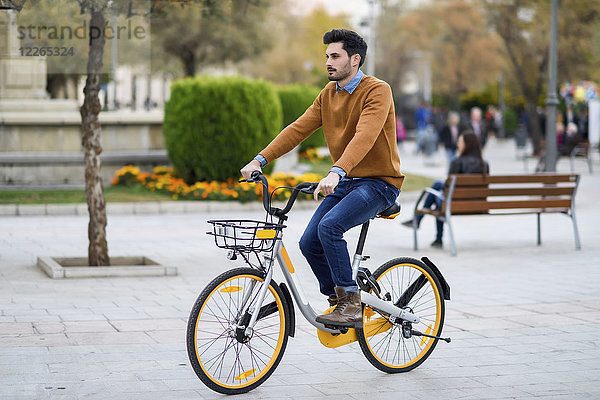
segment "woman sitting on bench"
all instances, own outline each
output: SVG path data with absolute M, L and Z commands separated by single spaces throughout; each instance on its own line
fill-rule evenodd
M 459 155 L 450 164 L 449 170 L 448 174 L 469 174 L 480 173 L 485 176 L 489 173 L 489 164 L 483 160 L 482 156 L 481 145 L 478 137 L 472 130 L 468 130 L 461 133 L 457 141 L 457 147 Z M 434 207 L 438 209 L 442 207 L 442 198 L 437 197 L 430 193 L 426 197 L 423 206 L 425 208 L 434 209 Z M 436 239 L 431 244 L 432 247 L 442 248 L 443 225 L 444 221 L 436 218 Z M 432 186 L 432 189 L 443 193 L 444 185 L 444 181 L 435 181 Z M 414 223 L 412 219 L 402 223 L 402 225 L 412 228 Z M 424 214 L 418 214 L 416 217 L 416 225 L 419 226 Z

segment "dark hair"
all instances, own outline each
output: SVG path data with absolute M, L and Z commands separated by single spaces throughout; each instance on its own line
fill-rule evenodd
M 323 39 L 323 43 L 327 45 L 333 43 L 342 42 L 343 44 L 342 48 L 347 52 L 349 56 L 356 54 L 360 56 L 359 68 L 362 66 L 366 57 L 367 45 L 363 38 L 355 32 L 347 29 L 333 29 L 325 33 Z
M 482 153 L 481 144 L 478 136 L 471 130 L 466 130 L 461 132 L 459 136 L 462 136 L 465 145 L 464 149 L 459 156 L 471 156 L 476 158 L 480 160 L 482 169 L 482 175 L 487 176 L 486 164 L 482 157 Z

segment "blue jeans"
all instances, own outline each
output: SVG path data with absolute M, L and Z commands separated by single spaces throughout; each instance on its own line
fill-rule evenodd
M 428 193 L 423 204 L 424 208 L 432 209 L 434 204 L 435 204 L 438 210 L 442 207 L 442 199 L 435 196 L 430 193 Z M 443 235 L 443 227 L 444 221 L 436 218 L 436 240 L 441 240 Z M 444 188 L 444 182 L 440 181 L 435 181 L 432 185 L 432 189 L 443 192 Z M 417 217 L 417 226 L 419 226 L 424 214 L 419 214 Z
M 334 286 L 342 287 L 347 291 L 358 291 L 358 286 L 352 278 L 352 267 L 346 241 L 343 237 L 344 233 L 354 227 L 363 224 L 393 204 L 399 194 L 399 189 L 380 179 L 368 178 L 359 179 L 343 179 L 332 194 L 325 197 L 313 215 L 300 241 L 300 249 L 307 260 L 319 282 L 321 293 L 328 295 L 335 294 Z
M 447 156 L 448 166 L 450 165 L 452 161 L 456 156 L 456 150 L 447 148 L 445 148 L 446 156 Z

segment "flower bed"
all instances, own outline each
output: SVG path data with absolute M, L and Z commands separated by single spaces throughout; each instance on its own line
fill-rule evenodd
M 299 159 L 301 160 L 305 160 L 311 162 L 320 162 L 327 159 L 331 158 L 327 155 L 322 154 L 317 148 L 309 148 L 305 151 L 303 151 L 299 153 Z
M 258 184 L 242 183 L 231 179 L 224 182 L 197 182 L 191 185 L 186 184 L 184 180 L 178 177 L 173 168 L 162 166 L 155 167 L 151 173 L 142 171 L 137 167 L 129 165 L 117 171 L 111 182 L 114 185 L 130 186 L 141 185 L 152 192 L 162 192 L 170 194 L 173 199 L 200 200 L 234 200 L 242 202 L 254 201 L 262 197 L 262 185 Z M 267 176 L 271 192 L 281 186 L 294 186 L 301 182 L 319 182 L 323 176 L 311 173 L 300 175 L 287 175 L 280 172 Z M 279 200 L 286 200 L 290 195 L 290 190 L 277 190 L 273 198 Z M 299 196 L 299 198 L 310 198 L 310 196 Z

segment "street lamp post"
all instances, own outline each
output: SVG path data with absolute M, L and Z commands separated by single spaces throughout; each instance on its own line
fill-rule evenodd
M 116 33 L 112 38 L 111 45 L 111 68 L 113 84 L 112 103 L 112 109 L 116 110 L 120 107 L 118 106 L 117 93 L 117 80 L 118 58 L 118 41 Z M 113 32 L 116 32 L 118 28 L 117 25 L 116 13 L 114 9 L 112 11 L 111 21 Z
M 499 138 L 505 138 L 505 121 L 504 116 L 506 107 L 505 104 L 505 90 L 504 79 L 502 74 L 500 74 L 497 79 L 498 81 L 498 101 L 500 116 L 500 122 L 497 133 Z
M 367 74 L 373 76 L 375 73 L 375 64 L 376 42 L 375 36 L 376 28 L 375 30 L 376 16 L 375 10 L 376 4 L 376 0 L 368 0 L 369 6 L 368 34 L 369 46 L 369 54 L 366 58 L 366 66 L 365 64 Z
M 557 135 L 556 131 L 557 111 L 557 106 L 559 103 L 556 93 L 557 87 L 557 26 L 558 0 L 552 0 L 551 7 L 550 47 L 549 50 L 549 62 L 548 69 L 549 77 L 546 104 L 546 128 L 545 159 L 545 172 L 556 172 L 557 150 Z

